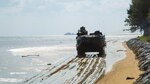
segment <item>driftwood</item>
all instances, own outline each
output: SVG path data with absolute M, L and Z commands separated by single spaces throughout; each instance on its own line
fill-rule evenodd
M 126 80 L 130 80 L 135 79 L 134 77 L 126 77 Z
M 26 55 L 21 57 L 31 57 L 36 56 L 36 57 L 41 55 Z
M 126 51 L 128 50 L 116 50 L 116 52 Z

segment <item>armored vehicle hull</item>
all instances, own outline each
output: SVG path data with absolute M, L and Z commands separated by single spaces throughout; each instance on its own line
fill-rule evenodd
M 80 57 L 85 56 L 85 52 L 99 52 L 99 55 L 97 56 L 104 56 L 105 52 L 104 49 L 106 45 L 105 38 L 105 36 L 103 35 L 83 35 L 79 36 L 76 38 L 77 42 L 76 47 L 78 56 L 82 56 Z

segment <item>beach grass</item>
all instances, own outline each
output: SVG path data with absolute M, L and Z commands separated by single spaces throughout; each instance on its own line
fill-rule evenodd
M 138 37 L 141 41 L 148 42 L 150 42 L 150 36 L 142 36 Z

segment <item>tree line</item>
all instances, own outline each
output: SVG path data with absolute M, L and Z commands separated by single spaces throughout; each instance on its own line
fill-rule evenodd
M 150 34 L 150 0 L 132 0 L 132 4 L 131 2 L 130 7 L 127 11 L 128 16 L 125 20 L 126 24 L 127 23 L 126 25 L 130 26 L 130 29 L 128 29 L 132 32 L 136 32 L 134 31 L 139 30 L 144 32 L 143 35 L 145 36 L 149 36 Z

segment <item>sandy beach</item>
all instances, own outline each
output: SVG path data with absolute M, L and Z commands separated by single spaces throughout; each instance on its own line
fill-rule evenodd
M 133 83 L 139 76 L 142 72 L 139 70 L 138 65 L 138 60 L 135 59 L 135 55 L 134 54 L 127 46 L 125 42 L 124 41 L 123 45 L 126 49 L 128 51 L 125 51 L 126 55 L 126 57 L 122 60 L 121 60 L 114 64 L 112 70 L 109 72 L 105 74 L 106 75 L 102 77 L 97 83 L 98 84 L 133 84 Z M 125 79 L 128 77 L 134 77 L 134 79 L 128 80 Z

